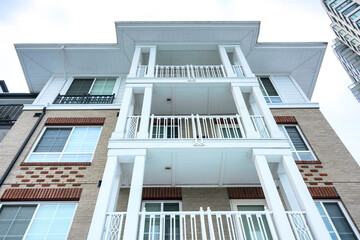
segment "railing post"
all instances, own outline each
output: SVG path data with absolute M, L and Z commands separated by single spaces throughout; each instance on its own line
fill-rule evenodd
M 219 65 L 221 66 L 221 70 L 223 77 L 226 77 L 226 73 L 223 65 Z
M 140 227 L 139 231 L 138 232 L 139 234 L 138 238 L 139 240 L 143 240 L 144 236 L 145 219 L 146 215 L 145 216 L 146 212 L 146 211 L 145 207 L 143 207 L 141 212 Z
M 200 207 L 200 216 L 201 228 L 202 236 L 202 240 L 207 240 L 206 228 L 205 223 L 204 212 L 202 207 Z
M 199 144 L 197 142 L 197 133 L 196 128 L 194 115 L 192 114 L 191 113 L 192 122 L 192 126 L 194 141 L 194 145 L 195 145 Z
M 193 81 L 195 81 L 195 76 L 194 69 L 193 65 L 190 65 L 190 68 Z
M 215 240 L 215 237 L 213 225 L 211 211 L 209 206 L 207 209 L 208 220 L 208 224 L 209 230 L 210 240 Z
M 152 114 L 150 119 L 151 123 L 150 121 L 150 128 L 149 130 L 150 134 L 149 132 L 149 138 L 152 138 L 153 134 L 153 130 L 154 120 L 154 114 Z
M 158 75 L 158 71 L 159 67 L 160 66 L 156 65 L 155 72 L 155 76 L 157 79 Z
M 237 113 L 236 116 L 236 120 L 237 118 L 239 128 L 243 138 L 246 138 L 246 134 L 243 128 L 241 120 L 239 115 Z
M 266 207 L 264 207 L 265 213 L 266 218 L 268 223 L 269 229 L 273 240 L 278 240 L 277 234 L 275 229 L 271 215 L 269 211 Z
M 199 135 L 200 143 L 203 144 L 202 129 L 199 115 L 197 113 L 196 117 L 197 116 L 198 133 Z

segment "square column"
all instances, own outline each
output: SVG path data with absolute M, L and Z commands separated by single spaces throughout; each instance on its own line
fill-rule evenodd
M 152 99 L 153 86 L 151 85 L 147 86 L 149 87 L 145 87 L 144 92 L 144 96 L 143 100 L 141 116 L 139 132 L 138 133 L 137 138 L 144 139 L 150 138 L 149 137 L 149 126 L 151 109 Z
M 140 63 L 141 59 L 141 47 L 137 46 L 135 48 L 134 54 L 131 65 L 130 70 L 128 76 L 129 77 L 136 77 L 137 75 L 137 69 Z
M 152 46 L 150 49 L 149 56 L 148 67 L 146 77 L 154 77 L 154 73 L 156 61 L 156 46 Z
M 228 57 L 228 55 L 224 46 L 219 46 L 219 52 L 221 60 L 226 72 L 227 77 L 236 77 L 236 76 L 232 68 L 231 63 Z
M 112 138 L 124 138 L 125 133 L 126 129 L 127 118 L 131 112 L 133 108 L 134 100 L 133 92 L 133 88 L 129 87 L 126 87 L 125 90 L 121 106 L 121 108 L 118 119 L 117 121 L 115 130 L 112 135 Z
M 291 226 L 286 215 L 286 213 L 279 195 L 274 181 L 269 167 L 265 155 L 254 155 L 253 158 L 257 173 L 260 180 L 263 191 L 265 195 L 266 201 L 269 207 L 273 214 L 273 218 L 278 235 L 279 239 L 289 240 L 291 239 L 295 239 Z
M 137 236 L 139 220 L 139 215 L 141 206 L 142 196 L 143 185 L 145 166 L 145 159 L 146 159 L 145 155 L 140 155 L 135 157 L 132 177 L 131 184 L 129 199 L 127 208 L 127 212 L 123 239 L 130 240 L 136 240 Z
M 283 167 L 281 163 L 279 163 L 278 171 L 279 183 L 281 194 L 285 197 L 285 201 L 289 210 L 294 211 L 301 211 L 301 209 L 299 205 L 288 178 Z
M 311 196 L 305 183 L 304 182 L 292 156 L 282 156 L 282 164 L 293 190 L 296 197 L 302 210 L 306 212 L 306 219 L 310 229 L 313 235 L 314 239 L 323 240 L 330 240 L 331 238 L 323 221 Z
M 252 87 L 252 95 L 259 109 L 259 110 L 264 117 L 264 120 L 267 128 L 272 138 L 284 138 L 284 136 L 278 127 L 267 103 L 266 102 L 262 93 L 259 86 L 255 86 L 257 87 Z
M 245 77 L 255 77 L 255 76 L 251 70 L 245 57 L 239 45 L 234 48 L 234 52 L 237 59 L 241 64 L 242 68 L 244 72 Z
M 90 228 L 88 235 L 88 240 L 98 239 L 102 239 L 102 236 L 106 220 L 106 213 L 115 211 L 121 183 L 121 174 L 120 165 L 116 156 L 111 156 L 113 157 L 108 157 L 105 169 L 102 180 L 102 182 L 98 196 Z
M 241 91 L 241 88 L 232 84 L 231 88 L 237 110 L 241 118 L 244 129 L 246 133 L 246 137 L 249 138 L 260 138 L 259 134 L 255 129 L 251 119 L 245 102 Z

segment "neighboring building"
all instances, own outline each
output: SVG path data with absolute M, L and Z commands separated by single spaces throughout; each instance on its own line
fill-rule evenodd
M 37 94 L 27 93 L 9 93 L 9 92 L 4 80 L 0 80 L 0 143 L 2 140 L 13 125 L 20 115 L 22 111 L 23 104 L 31 104 L 36 98 Z
M 332 22 L 330 25 L 337 37 L 335 38 L 333 48 L 336 55 L 347 72 L 353 82 L 349 87 L 352 92 L 358 101 L 360 102 L 360 0 L 321 0 L 323 6 Z
M 0 174 L 5 176 L 1 182 L 0 239 L 185 239 L 359 239 L 360 213 L 360 168 L 335 133 L 320 111 L 317 103 L 310 102 L 327 43 L 257 43 L 261 22 L 116 22 L 117 44 L 15 44 L 30 92 L 40 94 L 32 104 L 25 105 L 23 113 L 1 144 L 0 166 L 11 166 L 6 169 L 0 167 Z

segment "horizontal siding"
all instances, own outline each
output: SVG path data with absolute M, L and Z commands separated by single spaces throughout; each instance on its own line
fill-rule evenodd
M 125 78 L 120 78 L 121 84 L 120 82 L 120 86 L 117 92 L 116 91 L 116 96 L 114 100 L 114 104 L 121 104 L 125 90 L 125 87 L 126 83 Z
M 55 99 L 60 92 L 65 82 L 65 78 L 55 77 L 56 78 L 52 79 L 50 84 L 49 84 L 47 89 L 43 89 L 45 90 L 44 94 L 40 95 L 38 100 L 37 103 L 38 104 L 52 104 Z
M 299 90 L 294 84 L 290 78 L 289 76 L 272 76 L 272 79 L 273 83 L 276 87 L 279 92 L 280 97 L 281 96 L 284 103 L 301 103 L 306 102 Z

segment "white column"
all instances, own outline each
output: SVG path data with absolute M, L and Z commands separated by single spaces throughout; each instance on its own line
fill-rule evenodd
M 255 77 L 255 76 L 251 70 L 245 57 L 239 45 L 234 48 L 234 52 L 236 57 L 241 64 L 242 68 L 244 72 L 245 77 Z
M 133 107 L 134 99 L 133 92 L 133 88 L 129 87 L 126 87 L 125 90 L 123 98 L 119 115 L 115 129 L 115 130 L 112 135 L 112 138 L 124 138 L 124 136 L 126 129 L 127 118 L 132 107 Z
M 286 203 L 289 210 L 294 211 L 301 211 L 301 209 L 299 205 L 288 178 L 283 167 L 282 163 L 279 163 L 278 171 L 279 183 L 280 190 L 282 194 L 284 197 Z
M 146 77 L 154 77 L 154 72 L 156 61 L 156 46 L 154 46 L 150 48 L 149 59 L 148 64 L 148 68 L 147 72 Z
M 232 85 L 231 88 L 234 99 L 237 109 L 238 112 L 241 117 L 242 122 L 246 135 L 247 138 L 260 138 L 259 132 L 258 134 L 255 129 L 251 119 L 245 102 L 240 88 L 241 87 Z
M 115 210 L 120 186 L 120 182 L 121 176 L 120 166 L 118 160 L 116 156 L 112 157 L 108 157 L 106 164 L 105 170 L 103 176 L 102 183 L 99 192 L 91 224 L 87 240 L 102 239 L 102 236 L 106 220 L 106 213 L 111 212 Z
M 137 138 L 143 139 L 147 139 L 149 136 L 149 125 L 151 109 L 152 99 L 152 95 L 153 89 L 152 85 L 148 87 L 145 87 L 142 108 L 140 124 L 139 132 L 138 133 Z
M 263 191 L 269 208 L 273 213 L 273 218 L 278 235 L 279 239 L 290 240 L 295 238 L 293 234 L 292 229 L 283 206 L 274 181 L 269 167 L 266 159 L 264 155 L 254 155 L 254 161 L 257 173 L 260 180 Z
M 219 46 L 219 52 L 221 60 L 226 72 L 228 78 L 229 77 L 236 77 L 236 76 L 232 68 L 231 63 L 228 57 L 226 50 L 224 46 Z
M 135 49 L 134 54 L 131 65 L 130 70 L 128 76 L 129 77 L 136 77 L 137 73 L 137 69 L 140 63 L 141 57 L 141 47 L 136 46 Z
M 274 138 L 284 138 L 284 136 L 279 129 L 271 112 L 269 107 L 268 106 L 260 89 L 260 87 L 256 86 L 257 87 L 252 87 L 252 94 L 256 102 L 261 113 L 264 117 L 264 120 L 271 137 Z
M 306 186 L 292 156 L 283 156 L 282 161 L 283 166 L 292 188 L 302 210 L 306 212 L 305 214 L 308 225 L 313 235 L 314 239 L 323 240 L 330 240 L 331 238 L 321 217 L 311 196 Z
M 142 193 L 144 176 L 145 166 L 145 156 L 136 156 L 135 158 L 132 177 L 130 192 L 128 204 L 127 208 L 127 212 L 123 239 L 130 240 L 135 240 L 137 235 L 138 229 L 139 217 L 140 207 L 141 209 Z

